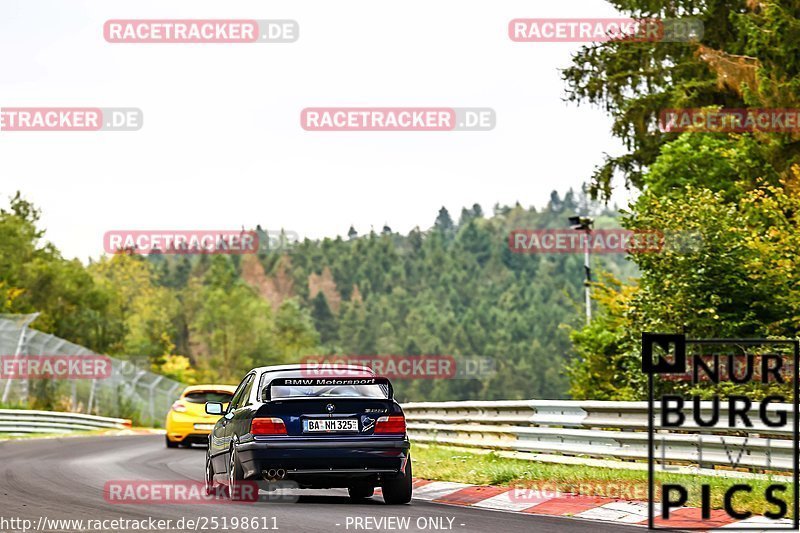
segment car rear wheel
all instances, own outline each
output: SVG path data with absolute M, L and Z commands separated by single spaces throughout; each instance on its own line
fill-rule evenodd
M 169 448 L 176 448 L 180 445 L 178 444 L 180 443 L 171 441 L 168 436 L 165 436 L 166 442 L 166 447 Z
M 237 456 L 235 446 L 231 448 L 228 472 L 228 490 L 229 498 L 234 501 L 240 501 L 243 497 L 242 482 L 244 477 L 242 469 Z
M 349 497 L 353 500 L 361 500 L 369 498 L 373 496 L 374 492 L 374 487 L 371 485 L 362 483 L 360 484 L 354 485 L 348 488 Z
M 403 476 L 385 481 L 382 487 L 384 502 L 390 505 L 396 505 L 409 503 L 412 497 L 412 470 L 411 459 L 409 455 Z

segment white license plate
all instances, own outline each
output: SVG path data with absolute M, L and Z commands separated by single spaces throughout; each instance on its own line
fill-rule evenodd
M 194 424 L 194 428 L 197 430 L 204 430 L 209 431 L 213 430 L 214 426 L 214 424 Z
M 310 420 L 303 420 L 304 432 L 358 432 L 358 423 L 357 419 L 308 419 Z

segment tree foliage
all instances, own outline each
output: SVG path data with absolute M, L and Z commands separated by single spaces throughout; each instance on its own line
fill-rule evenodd
M 124 254 L 102 258 L 86 266 L 62 259 L 51 245 L 42 244 L 33 207 L 18 198 L 0 218 L 0 229 L 9 248 L 0 277 L 6 306 L 12 311 L 42 311 L 44 329 L 117 357 L 147 356 L 154 370 L 181 380 L 235 382 L 252 366 L 297 362 L 310 355 L 421 355 L 482 356 L 494 359 L 496 372 L 470 379 L 403 381 L 396 386 L 400 398 L 437 400 L 477 398 L 558 398 L 567 395 L 568 381 L 564 369 L 573 352 L 566 327 L 582 322 L 582 254 L 524 255 L 509 251 L 507 234 L 514 228 L 566 228 L 568 215 L 580 210 L 597 217 L 599 225 L 616 226 L 614 213 L 592 204 L 584 195 L 554 193 L 545 209 L 495 206 L 494 215 L 487 218 L 478 204 L 462 210 L 457 225 L 443 208 L 427 230 L 414 229 L 405 236 L 389 231 L 301 242 L 287 248 L 265 250 L 253 257 L 155 254 L 145 257 Z M 605 257 L 595 264 L 622 278 L 633 272 L 622 258 Z M 62 296 L 56 301 L 36 291 L 51 286 Z
M 611 2 L 633 16 L 697 16 L 706 24 L 702 43 L 608 43 L 583 49 L 565 74 L 573 100 L 603 104 L 614 119 L 613 133 L 625 140 L 629 153 L 607 161 L 595 176 L 595 191 L 610 192 L 610 176 L 618 169 L 642 192 L 621 219 L 628 229 L 655 230 L 691 236 L 684 246 L 669 247 L 660 253 L 644 253 L 631 256 L 642 276 L 634 285 L 607 278 L 597 288 L 599 311 L 591 325 L 571 335 L 579 355 L 571 367 L 572 394 L 578 398 L 641 399 L 645 393 L 638 344 L 642 331 L 687 332 L 693 337 L 797 337 L 800 330 L 800 306 L 798 248 L 800 243 L 799 132 L 710 133 L 706 132 L 658 133 L 655 122 L 660 110 L 669 107 L 798 108 L 800 56 L 796 45 L 800 30 L 799 5 L 796 1 L 737 1 L 653 3 L 647 0 Z
M 574 57 L 571 65 L 563 71 L 570 101 L 597 105 L 608 111 L 613 119 L 612 134 L 622 140 L 627 152 L 617 156 L 608 156 L 593 175 L 593 193 L 610 196 L 613 176 L 621 175 L 629 185 L 644 189 L 649 183 L 646 174 L 650 166 L 661 156 L 664 145 L 675 140 L 679 134 L 659 132 L 658 117 L 663 109 L 714 107 L 738 108 L 751 107 L 796 108 L 800 99 L 800 56 L 797 52 L 797 41 L 800 31 L 797 1 L 717 0 L 702 2 L 679 0 L 660 2 L 649 0 L 608 0 L 617 10 L 632 17 L 670 19 L 693 18 L 702 22 L 704 29 L 701 39 L 687 42 L 652 42 L 610 41 L 586 46 Z M 770 145 L 763 156 L 783 178 L 792 178 L 791 165 L 798 162 L 798 132 L 776 135 L 765 134 L 757 136 Z

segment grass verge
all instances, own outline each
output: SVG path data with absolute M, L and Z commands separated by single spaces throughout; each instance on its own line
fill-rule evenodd
M 519 487 L 526 487 L 548 493 L 558 492 L 632 500 L 647 500 L 648 475 L 646 471 L 616 469 L 581 465 L 564 465 L 501 457 L 494 453 L 486 454 L 472 453 L 444 446 L 427 446 L 415 445 L 412 450 L 414 477 L 440 481 L 450 481 L 481 485 L 495 485 Z M 791 516 L 793 496 L 791 483 L 782 478 L 770 479 L 742 479 L 700 475 L 657 472 L 656 479 L 661 484 L 679 484 L 687 489 L 689 496 L 686 506 L 701 507 L 701 485 L 708 484 L 711 488 L 711 506 L 714 510 L 723 508 L 724 496 L 727 489 L 736 484 L 744 483 L 752 487 L 752 493 L 738 492 L 732 501 L 734 508 L 740 511 L 748 510 L 755 514 L 762 514 L 766 511 L 777 511 L 776 507 L 765 500 L 765 490 L 772 484 L 786 484 L 786 492 L 774 494 L 786 502 Z M 656 500 L 660 501 L 660 491 L 656 490 Z

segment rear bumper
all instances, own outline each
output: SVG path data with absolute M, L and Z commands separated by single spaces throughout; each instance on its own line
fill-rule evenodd
M 211 432 L 211 430 L 203 429 L 197 429 L 194 423 L 173 423 L 167 425 L 166 432 L 170 440 L 174 442 L 186 442 L 208 443 L 208 436 Z
M 218 418 L 210 417 L 200 417 L 192 416 L 171 412 L 166 421 L 165 427 L 167 435 L 172 441 L 177 442 L 190 441 L 207 443 L 207 436 L 211 433 L 211 429 L 200 429 L 195 426 L 199 424 L 212 427 Z
M 264 471 L 272 469 L 285 469 L 287 479 L 294 479 L 300 483 L 324 480 L 332 486 L 336 478 L 350 479 L 356 477 L 395 477 L 403 473 L 408 456 L 410 444 L 407 439 L 391 438 L 325 439 L 271 438 L 267 440 L 255 440 L 238 444 L 237 454 L 247 479 L 262 479 Z
M 208 433 L 200 432 L 194 432 L 196 433 L 184 434 L 169 434 L 168 432 L 168 437 L 171 441 L 186 444 L 197 444 L 208 445 Z

